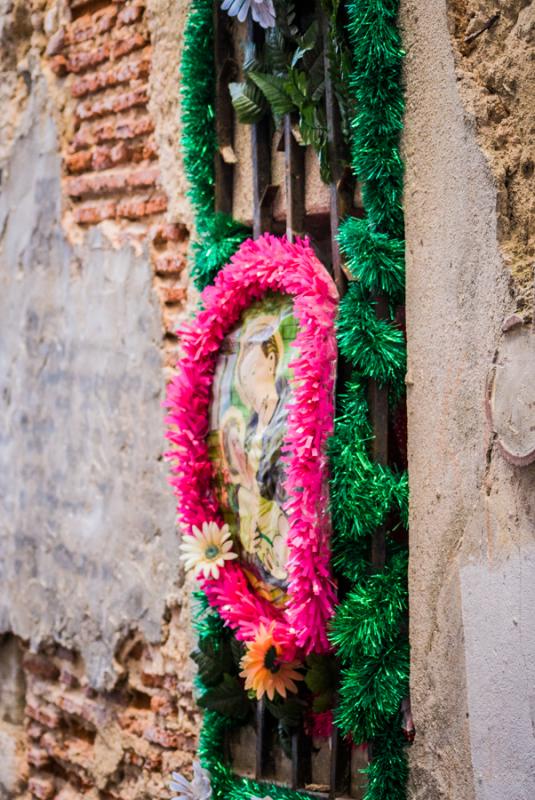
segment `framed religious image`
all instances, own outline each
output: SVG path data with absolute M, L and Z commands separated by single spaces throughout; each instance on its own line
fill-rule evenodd
M 335 604 L 335 589 L 330 570 L 328 494 L 326 443 L 332 432 L 336 352 L 334 325 L 338 300 L 334 283 L 305 240 L 293 243 L 268 235 L 246 242 L 201 296 L 202 310 L 181 331 L 183 357 L 168 396 L 173 481 L 183 533 L 182 547 L 187 568 L 194 570 L 210 603 L 239 640 L 252 643 L 263 632 L 272 636 L 283 661 L 329 650 L 326 627 Z

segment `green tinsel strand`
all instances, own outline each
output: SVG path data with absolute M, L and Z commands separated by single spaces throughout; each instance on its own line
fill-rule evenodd
M 382 733 L 396 721 L 402 699 L 409 694 L 409 648 L 407 640 L 400 637 L 394 644 L 386 648 L 373 658 L 361 651 L 353 660 L 350 666 L 342 670 L 342 678 L 340 686 L 340 701 L 335 713 L 336 723 L 344 733 L 352 735 L 355 742 L 369 741 Z M 358 652 L 358 642 L 354 648 Z
M 192 594 L 193 601 L 192 616 L 194 620 L 193 627 L 199 639 L 209 638 L 217 641 L 223 636 L 224 630 L 223 622 L 215 610 L 211 607 L 205 594 L 202 590 L 195 590 Z
M 377 318 L 374 305 L 366 296 L 361 286 L 353 281 L 340 303 L 339 317 L 337 326 L 339 350 L 345 358 L 364 375 L 384 385 L 388 383 L 397 384 L 402 382 L 405 374 L 406 354 L 403 332 L 392 321 Z
M 196 286 L 201 292 L 208 284 L 212 283 L 220 269 L 227 263 L 245 239 L 250 235 L 250 231 L 247 227 L 236 221 L 228 215 L 223 213 L 217 213 L 205 219 L 205 224 L 199 240 L 193 244 L 193 265 L 191 271 Z
M 341 549 L 336 545 L 349 539 L 353 543 L 372 533 L 378 526 L 383 524 L 388 513 L 395 507 L 404 511 L 407 501 L 407 480 L 405 474 L 397 475 L 389 467 L 377 464 L 370 459 L 369 450 L 372 433 L 367 414 L 366 383 L 354 377 L 348 384 L 345 393 L 339 397 L 339 411 L 335 423 L 335 434 L 330 441 L 329 450 L 331 469 L 330 491 L 331 495 L 331 511 L 335 533 L 334 546 L 336 565 L 345 574 L 352 569 L 344 567 L 341 553 L 346 551 L 344 545 Z
M 397 638 L 408 608 L 408 593 L 404 578 L 407 571 L 408 553 L 403 552 L 394 554 L 390 564 L 381 572 L 371 575 L 366 581 L 353 589 L 338 607 L 331 627 L 330 640 L 337 650 L 337 654 L 343 662 L 350 662 L 364 655 L 371 658 L 376 658 L 381 650 L 392 645 Z
M 399 239 L 392 239 L 388 235 L 373 230 L 366 219 L 351 217 L 343 222 L 339 228 L 338 239 L 341 251 L 344 256 L 348 269 L 361 285 L 373 295 L 384 293 L 395 299 L 402 300 L 404 291 L 404 242 Z
M 408 767 L 406 755 L 406 742 L 401 731 L 401 719 L 397 718 L 395 723 L 375 738 L 373 744 L 373 759 L 364 771 L 368 777 L 368 783 L 363 800 L 405 800 L 405 787 L 408 776 Z
M 363 201 L 370 224 L 376 229 L 398 237 L 403 235 L 403 219 L 401 202 L 403 185 L 403 166 L 399 152 L 399 137 L 402 126 L 404 104 L 401 87 L 401 64 L 403 53 L 397 25 L 398 0 L 351 0 L 348 4 L 348 32 L 352 47 L 353 63 L 350 80 L 355 111 L 352 123 L 352 161 L 354 172 L 362 183 Z
M 181 102 L 181 118 L 183 129 L 181 139 L 184 156 L 184 167 L 190 186 L 188 194 L 196 213 L 196 224 L 199 231 L 204 230 L 204 220 L 213 214 L 214 194 L 214 157 L 216 150 L 215 115 L 214 108 L 215 82 L 215 70 L 213 50 L 213 0 L 192 0 L 190 11 L 184 33 L 184 46 L 181 63 L 182 81 Z
M 360 540 L 360 541 L 349 538 L 334 537 L 332 543 L 331 561 L 334 571 L 339 575 L 344 577 L 354 585 L 358 583 L 365 578 L 369 571 L 369 543 L 367 539 Z

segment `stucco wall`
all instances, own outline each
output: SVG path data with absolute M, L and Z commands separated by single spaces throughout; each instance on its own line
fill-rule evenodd
M 69 245 L 61 228 L 60 164 L 54 123 L 46 106 L 46 87 L 43 81 L 35 87 L 27 110 L 28 126 L 13 148 L 0 202 L 0 226 L 4 229 L 0 286 L 2 404 L 0 446 L 0 491 L 4 498 L 1 577 L 0 626 L 38 644 L 45 637 L 82 649 L 91 681 L 97 686 L 113 681 L 113 652 L 120 636 L 137 626 L 152 640 L 158 639 L 166 595 L 176 589 L 177 557 L 172 498 L 166 484 L 163 460 L 163 384 L 160 312 L 152 289 L 152 273 L 147 255 L 126 244 L 115 250 L 98 230 L 91 231 L 81 246 Z
M 0 797 L 74 798 L 81 794 L 124 797 L 167 796 L 166 780 L 172 769 L 190 769 L 199 720 L 193 701 L 190 614 L 178 556 L 174 502 L 163 457 L 165 381 L 176 359 L 177 342 L 173 332 L 197 296 L 189 293 L 185 259 L 191 215 L 184 193 L 185 182 L 178 147 L 178 67 L 186 3 L 76 4 L 20 0 L 0 4 L 0 97 L 4 111 L 0 125 L 0 618 Z M 151 103 L 121 110 L 120 102 L 84 123 L 89 149 L 73 148 L 73 134 L 80 129 L 79 101 L 73 88 L 81 75 L 72 57 L 120 42 L 128 65 L 152 58 L 150 75 L 130 81 L 126 69 L 117 88 L 98 90 L 99 75 L 118 64 L 92 64 L 80 72 L 90 87 L 89 100 L 112 99 L 150 80 Z M 109 155 L 118 142 L 126 156 L 119 164 L 86 161 L 84 180 L 104 180 L 81 201 L 99 211 L 115 203 L 117 214 L 93 215 L 77 226 L 70 192 L 72 154 Z M 155 173 L 155 185 L 125 191 L 131 173 L 147 166 Z M 112 131 L 122 124 L 120 140 L 92 143 L 93 132 L 107 123 Z M 128 208 L 120 214 L 121 195 L 110 192 L 110 179 L 119 177 Z M 128 131 L 141 120 L 157 144 Z
M 407 249 L 407 294 L 410 509 L 410 632 L 412 651 L 411 693 L 417 736 L 411 752 L 411 798 L 481 800 L 529 800 L 535 793 L 534 686 L 535 628 L 533 624 L 533 561 L 535 550 L 532 498 L 535 487 L 535 467 L 517 468 L 506 463 L 498 450 L 484 410 L 487 377 L 503 336 L 502 323 L 517 307 L 518 293 L 526 287 L 515 287 L 498 239 L 505 227 L 497 211 L 498 186 L 484 151 L 485 141 L 467 102 L 459 90 L 463 65 L 455 62 L 444 0 L 404 0 L 402 11 L 406 60 L 407 110 L 404 143 L 406 165 L 405 206 Z

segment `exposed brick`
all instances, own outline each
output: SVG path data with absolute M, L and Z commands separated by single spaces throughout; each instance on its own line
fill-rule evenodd
M 157 150 L 157 146 L 155 140 L 151 138 L 144 143 L 142 147 L 133 149 L 133 161 L 142 160 L 151 160 L 157 158 L 158 153 Z
M 67 66 L 67 61 L 64 55 L 57 55 L 50 59 L 49 64 L 51 69 L 58 77 L 62 77 L 66 75 L 68 71 Z
M 167 199 L 165 195 L 159 194 L 150 198 L 142 199 L 124 200 L 119 202 L 117 206 L 117 216 L 133 220 L 141 218 L 165 211 L 167 208 Z
M 116 59 L 120 58 L 132 52 L 145 46 L 149 40 L 147 34 L 143 34 L 137 31 L 135 34 L 124 38 L 114 43 L 111 53 L 113 58 Z
M 28 672 L 38 677 L 50 680 L 55 680 L 59 675 L 59 669 L 55 663 L 45 656 L 34 654 L 27 654 L 23 660 L 24 669 Z
M 148 91 L 146 87 L 142 87 L 123 93 L 100 98 L 92 102 L 79 103 L 76 108 L 76 117 L 80 120 L 91 119 L 111 113 L 115 113 L 139 106 L 145 106 L 148 102 Z
M 75 695 L 61 694 L 56 700 L 56 704 L 67 714 L 75 717 L 97 728 L 101 726 L 107 721 L 109 714 L 108 710 L 105 705 L 91 700 L 79 695 Z
M 150 57 L 146 56 L 138 61 L 121 64 L 117 67 L 113 69 L 101 70 L 78 79 L 74 81 L 71 87 L 71 94 L 76 98 L 84 96 L 91 93 L 116 86 L 134 80 L 144 79 L 148 77 L 150 69 Z
M 182 272 L 186 265 L 186 259 L 185 255 L 167 255 L 167 254 L 157 258 L 154 263 L 154 269 L 157 275 L 176 275 Z
M 102 123 L 85 123 L 75 135 L 71 146 L 74 151 L 80 150 L 95 144 L 100 144 L 118 139 L 123 140 L 133 139 L 154 131 L 154 122 L 147 116 L 135 118 L 125 118 Z
M 188 239 L 189 234 L 187 229 L 184 225 L 168 223 L 164 223 L 156 225 L 151 228 L 150 237 L 155 245 L 160 245 L 165 244 L 168 242 L 182 242 Z
M 55 794 L 55 786 L 53 778 L 43 778 L 31 777 L 28 783 L 28 788 L 32 796 L 39 798 L 39 800 L 48 800 Z
M 66 184 L 67 193 L 75 198 L 91 194 L 99 194 L 119 191 L 129 188 L 141 188 L 154 186 L 158 182 L 160 174 L 157 167 L 148 167 L 131 172 L 127 171 L 101 174 L 88 174 L 67 179 Z
M 89 205 L 79 206 L 73 210 L 73 214 L 74 220 L 80 224 L 96 224 L 104 220 L 114 218 L 117 212 L 117 203 L 114 201 L 110 201 L 96 205 Z
M 43 737 L 42 744 L 45 749 L 48 756 L 54 761 L 69 770 L 73 770 L 79 779 L 88 784 L 93 783 L 91 776 L 95 766 L 93 744 L 75 736 L 56 736 L 49 734 Z
M 92 164 L 92 152 L 88 151 L 82 151 L 65 157 L 65 163 L 67 170 L 71 173 L 78 173 L 83 172 L 91 168 Z
M 124 7 L 119 13 L 118 17 L 118 21 L 120 24 L 127 25 L 131 24 L 139 20 L 143 14 L 144 10 L 143 6 L 136 4 L 131 4 Z
M 152 712 L 161 716 L 168 716 L 176 714 L 176 703 L 167 695 L 153 695 L 150 704 Z
M 143 685 L 152 688 L 164 688 L 164 675 L 157 674 L 144 671 L 141 674 L 141 681 Z
M 144 732 L 144 738 L 151 743 L 157 744 L 164 748 L 175 749 L 179 746 L 181 739 L 180 735 L 176 732 L 167 730 L 163 728 L 155 726 L 149 726 Z
M 38 769 L 42 768 L 48 764 L 50 760 L 49 754 L 44 749 L 37 747 L 31 747 L 28 751 L 27 756 L 27 760 L 30 766 L 32 766 Z
M 117 17 L 117 10 L 113 7 L 109 7 L 96 12 L 93 15 L 87 14 L 76 20 L 70 28 L 68 38 L 69 44 L 78 44 L 93 39 L 100 34 L 106 33 L 111 30 Z
M 138 736 L 142 736 L 147 726 L 147 722 L 145 718 L 146 714 L 144 715 L 133 711 L 131 708 L 117 714 L 117 722 L 121 728 L 131 734 Z
M 166 304 L 172 304 L 183 303 L 187 297 L 187 292 L 186 288 L 182 287 L 163 287 L 161 291 L 163 299 Z
M 105 44 L 87 51 L 71 52 L 67 60 L 67 68 L 69 72 L 78 73 L 102 63 L 110 58 L 110 47 L 108 43 Z
M 60 722 L 61 716 L 58 710 L 44 704 L 37 704 L 29 701 L 26 706 L 25 713 L 31 718 L 48 728 L 57 728 Z

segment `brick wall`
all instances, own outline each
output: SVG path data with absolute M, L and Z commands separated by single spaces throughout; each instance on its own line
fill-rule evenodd
M 0 669 L 7 651 L 17 654 L 9 679 L 17 687 L 8 703 L 0 691 L 0 797 L 70 800 L 81 797 L 105 799 L 168 798 L 167 782 L 172 770 L 189 771 L 196 746 L 198 719 L 192 695 L 192 666 L 188 656 L 189 616 L 178 606 L 171 608 L 162 623 L 162 638 L 158 644 L 149 644 L 137 633 L 128 634 L 116 655 L 115 666 L 119 678 L 111 691 L 97 691 L 89 684 L 81 655 L 52 643 L 34 653 L 29 644 L 12 635 L 0 640 Z M 99 226 L 113 247 L 132 246 L 148 253 L 154 276 L 154 288 L 161 302 L 163 368 L 167 378 L 176 361 L 177 340 L 174 331 L 187 310 L 188 291 L 186 261 L 190 233 L 184 223 L 167 218 L 168 199 L 162 187 L 154 123 L 148 107 L 152 51 L 145 7 L 141 1 L 71 0 L 45 9 L 46 50 L 43 65 L 48 69 L 56 106 L 63 170 L 63 227 L 80 242 L 90 227 Z
M 170 367 L 176 362 L 176 340 L 174 332 L 185 309 L 187 294 L 185 269 L 189 232 L 183 224 L 169 224 L 166 220 L 168 199 L 161 185 L 154 122 L 149 111 L 149 85 L 152 51 L 145 6 L 142 1 L 71 0 L 62 17 L 49 32 L 46 50 L 47 63 L 54 73 L 64 104 L 61 115 L 64 176 L 63 182 L 66 224 L 73 223 L 83 229 L 104 222 L 108 234 L 120 244 L 130 241 L 148 245 L 155 276 L 155 284 L 162 306 L 163 327 L 166 367 Z
M 53 645 L 35 655 L 23 642 L 16 642 L 22 656 L 19 675 L 12 678 L 25 687 L 20 699 L 24 747 L 19 747 L 18 780 L 12 784 L 9 797 L 31 796 L 43 800 L 69 800 L 83 796 L 105 800 L 123 800 L 127 798 L 167 798 L 169 794 L 166 784 L 172 770 L 189 770 L 196 746 L 197 718 L 193 706 L 191 677 L 183 644 L 183 625 L 179 610 L 175 607 L 164 626 L 162 643 L 151 646 L 133 634 L 126 639 L 117 655 L 117 668 L 121 676 L 113 691 L 97 692 L 88 685 L 82 659 L 74 652 Z M 8 644 L 12 649 L 14 641 L 12 636 Z

